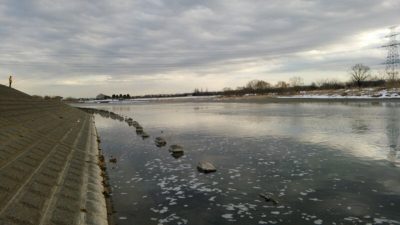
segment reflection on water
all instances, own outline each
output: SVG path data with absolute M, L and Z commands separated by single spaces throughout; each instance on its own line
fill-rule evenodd
M 205 103 L 153 104 L 134 105 L 91 105 L 87 107 L 98 107 L 135 119 L 145 128 L 150 137 L 144 140 L 124 122 L 96 116 L 96 124 L 102 140 L 102 146 L 107 156 L 117 157 L 118 161 L 114 168 L 109 170 L 118 224 L 368 224 L 400 224 L 398 209 L 400 204 L 400 170 L 399 165 L 400 105 L 396 103 L 298 104 L 261 104 Z M 196 169 L 197 162 L 205 160 L 217 166 L 217 172 L 212 174 L 201 174 Z M 184 145 L 185 154 L 175 158 L 170 155 L 167 147 L 171 144 Z M 154 145 L 154 137 L 163 136 L 169 145 L 160 148 Z M 259 195 L 270 197 L 280 203 L 275 205 Z
M 386 132 L 389 144 L 389 149 L 387 157 L 388 161 L 392 163 L 393 166 L 396 166 L 399 161 L 400 155 L 399 153 L 400 149 L 400 127 L 399 125 L 400 123 L 398 111 L 397 112 L 396 107 L 392 106 L 393 107 L 389 107 L 389 116 L 387 117 L 386 124 L 387 131 Z

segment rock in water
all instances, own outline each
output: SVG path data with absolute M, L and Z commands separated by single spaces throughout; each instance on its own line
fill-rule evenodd
M 181 145 L 173 144 L 175 145 L 171 145 L 169 149 L 170 152 L 175 153 L 183 153 L 183 147 Z
M 216 167 L 215 169 L 214 165 L 209 162 L 200 162 L 197 167 L 197 169 L 201 172 L 205 173 L 216 172 Z
M 273 195 L 268 193 L 269 194 L 265 194 L 261 193 L 258 195 L 265 200 L 267 202 L 271 202 L 275 205 L 277 205 L 279 202 L 278 201 L 274 199 Z
M 177 159 L 183 156 L 184 154 L 183 150 L 182 152 L 173 152 L 171 155 L 176 159 Z
M 138 126 L 140 127 L 136 127 L 136 131 L 137 135 L 142 135 L 144 131 L 143 128 L 144 127 Z
M 141 127 L 141 126 L 137 121 L 133 121 L 132 123 L 132 127 L 133 125 L 136 129 L 136 127 Z
M 155 143 L 157 147 L 162 147 L 166 145 L 167 143 L 165 139 L 161 137 L 156 137 L 155 139 Z
M 111 158 L 109 160 L 110 163 L 117 163 L 117 159 L 116 158 L 111 156 Z
M 144 131 L 141 135 L 143 139 L 149 138 L 150 137 L 149 134 L 148 134 L 145 132 Z
M 132 126 L 133 122 L 133 119 L 131 118 L 125 118 L 125 122 L 130 126 Z

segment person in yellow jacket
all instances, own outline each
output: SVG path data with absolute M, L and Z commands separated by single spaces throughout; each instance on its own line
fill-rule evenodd
M 9 86 L 11 89 L 13 79 L 11 75 L 9 77 Z

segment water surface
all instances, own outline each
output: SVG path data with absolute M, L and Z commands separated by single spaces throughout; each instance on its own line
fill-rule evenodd
M 85 106 L 105 109 L 137 120 L 152 137 L 144 140 L 135 134 L 135 129 L 124 122 L 109 119 L 96 115 L 96 125 L 102 141 L 101 145 L 107 157 L 117 157 L 117 164 L 108 163 L 108 168 L 118 224 L 295 224 L 400 224 L 400 173 L 399 164 L 400 104 L 387 103 L 350 103 L 254 104 L 232 103 L 179 103 L 175 104 L 147 103 L 128 105 L 99 104 Z M 168 153 L 168 146 L 161 148 L 155 146 L 153 139 L 158 136 L 166 137 L 168 144 L 182 144 L 185 149 L 185 155 L 177 160 Z M 216 173 L 202 174 L 195 169 L 200 160 L 210 161 L 218 168 Z M 259 193 L 268 193 L 280 203 L 275 205 L 259 197 Z

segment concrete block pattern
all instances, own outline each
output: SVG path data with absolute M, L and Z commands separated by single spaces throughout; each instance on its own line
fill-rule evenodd
M 103 190 L 101 172 L 97 164 L 98 150 L 97 136 L 92 117 L 81 111 L 60 103 L 35 99 L 21 92 L 0 85 L 0 225 L 71 225 L 86 224 L 107 225 L 107 213 Z

